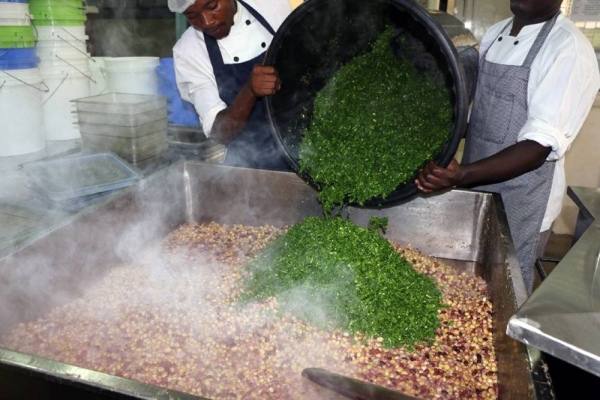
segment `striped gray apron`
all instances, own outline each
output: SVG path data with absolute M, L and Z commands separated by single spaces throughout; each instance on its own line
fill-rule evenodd
M 493 155 L 517 142 L 518 134 L 526 122 L 528 114 L 528 85 L 531 66 L 553 27 L 560 12 L 544 24 L 522 66 L 503 65 L 486 61 L 487 50 L 480 60 L 478 81 L 462 163 L 471 163 Z M 551 189 L 555 162 L 545 162 L 541 167 L 510 180 L 501 183 L 479 186 L 473 189 L 500 193 L 505 207 L 512 238 L 514 243 L 527 290 L 531 294 L 534 278 L 534 265 L 536 248 Z M 512 24 L 509 22 L 491 45 L 500 39 L 501 34 Z M 517 40 L 506 36 L 503 40 Z

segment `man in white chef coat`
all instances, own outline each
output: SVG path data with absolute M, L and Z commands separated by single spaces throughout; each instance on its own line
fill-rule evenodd
M 500 193 L 505 206 L 510 228 L 528 293 L 532 292 L 535 260 L 542 255 L 551 232 L 551 225 L 560 212 L 565 189 L 564 156 L 580 129 L 590 110 L 600 87 L 600 78 L 596 56 L 589 41 L 572 22 L 559 12 L 562 0 L 511 0 L 511 10 L 515 16 L 491 27 L 482 40 L 480 50 L 479 78 L 467 133 L 464 156 L 460 165 L 454 159 L 446 169 L 429 163 L 420 173 L 415 183 L 421 192 L 429 193 L 457 186 Z
M 177 84 L 183 99 L 193 103 L 200 117 L 204 132 L 215 141 L 226 145 L 225 164 L 244 167 L 283 170 L 289 169 L 270 134 L 265 115 L 263 97 L 275 94 L 282 86 L 276 70 L 272 67 L 262 65 L 265 53 L 276 31 L 291 11 L 290 3 L 286 0 L 168 0 L 170 11 L 183 13 L 191 26 L 182 36 L 173 49 Z

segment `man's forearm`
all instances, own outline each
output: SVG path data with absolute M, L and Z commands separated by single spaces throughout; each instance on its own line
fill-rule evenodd
M 534 170 L 543 165 L 551 150 L 549 147 L 545 147 L 534 141 L 526 140 L 509 147 L 492 156 L 479 161 L 461 166 L 461 170 L 460 186 L 469 186 L 501 182 L 512 179 L 527 172 Z
M 253 94 L 248 85 L 244 85 L 230 106 L 218 113 L 215 119 L 210 135 L 212 139 L 221 144 L 226 145 L 235 139 L 244 129 L 256 103 L 256 98 Z

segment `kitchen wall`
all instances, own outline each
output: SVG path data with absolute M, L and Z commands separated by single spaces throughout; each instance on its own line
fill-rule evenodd
M 600 125 L 600 95 L 599 95 L 587 119 L 569 151 L 567 152 L 565 161 L 566 181 L 568 186 L 580 186 L 596 188 L 600 187 L 600 132 L 597 130 Z M 556 221 L 553 227 L 553 232 L 560 234 L 573 234 L 577 216 L 578 209 L 570 198 L 565 196 L 562 212 Z
M 172 48 L 176 41 L 176 29 L 175 14 L 168 12 L 147 13 L 154 18 L 132 18 L 126 7 L 114 8 L 113 17 L 105 18 L 97 13 L 99 1 L 94 2 L 88 2 L 88 31 L 92 45 L 91 51 L 92 55 L 100 57 L 110 56 L 114 57 L 133 56 L 145 56 L 172 57 Z M 304 0 L 288 0 L 293 8 L 301 4 Z M 158 11 L 157 7 L 150 11 Z
M 495 23 L 512 16 L 510 9 L 510 0 L 454 0 L 448 2 L 449 8 L 448 12 L 454 14 L 454 16 L 464 22 L 466 27 L 471 31 L 479 42 L 487 30 L 491 26 Z

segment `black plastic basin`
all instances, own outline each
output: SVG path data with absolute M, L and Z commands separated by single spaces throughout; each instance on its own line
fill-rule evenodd
M 408 45 L 394 50 L 397 58 L 406 58 L 421 72 L 428 75 L 438 83 L 446 85 L 451 89 L 454 112 L 453 126 L 448 132 L 446 144 L 436 151 L 433 161 L 446 167 L 455 154 L 467 124 L 469 93 L 462 62 L 454 45 L 439 23 L 423 8 L 409 0 L 309 0 L 298 7 L 284 22 L 273 39 L 265 60 L 266 65 L 272 65 L 277 69 L 283 83 L 282 88 L 278 93 L 266 99 L 267 116 L 272 135 L 289 164 L 295 171 L 299 173 L 299 145 L 302 140 L 302 129 L 310 124 L 315 96 L 340 67 L 352 58 L 370 50 L 370 45 L 390 22 Z M 369 207 L 394 205 L 418 194 L 413 178 L 401 184 L 386 199 L 375 198 L 365 203 Z M 319 191 L 321 186 L 305 173 L 302 177 Z M 422 166 L 429 160 L 423 160 Z M 414 173 L 415 178 L 420 167 Z

